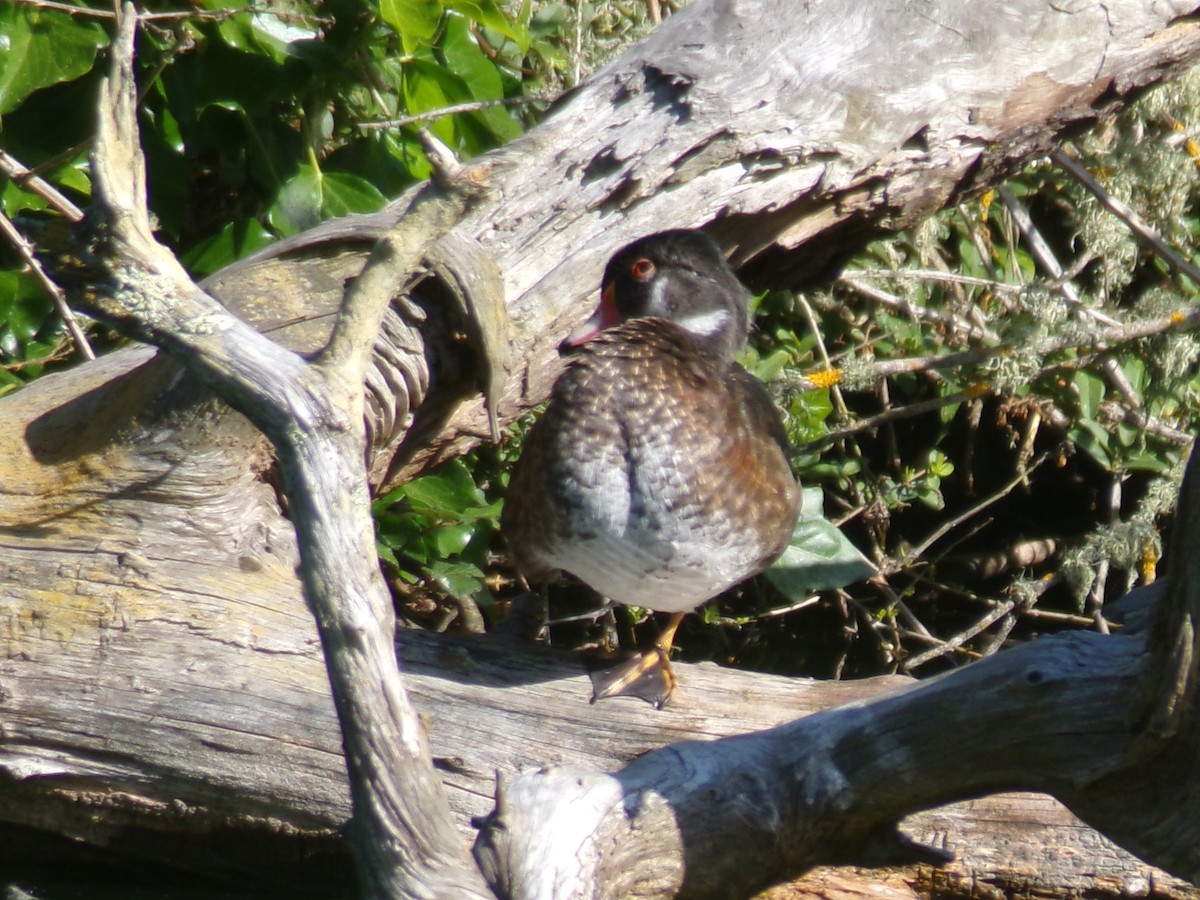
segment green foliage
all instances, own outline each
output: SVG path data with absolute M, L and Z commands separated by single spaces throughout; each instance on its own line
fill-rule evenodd
M 501 501 L 490 502 L 475 482 L 471 470 L 463 460 L 455 460 L 431 475 L 415 479 L 389 492 L 374 502 L 373 509 L 377 524 L 377 539 L 381 558 L 392 564 L 406 582 L 415 583 L 419 579 L 430 582 L 439 590 L 449 595 L 470 596 L 480 603 L 490 603 L 491 598 L 484 586 L 488 543 L 498 526 Z
M 29 279 L 21 278 L 17 272 L 0 270 L 0 357 L 21 361 L 18 365 L 0 366 L 0 394 L 6 393 L 41 373 L 47 360 L 53 357 L 59 346 L 60 323 L 42 289 Z
M 359 2 L 355 0 L 289 0 L 258 11 L 216 0 L 194 3 L 191 14 L 170 13 L 179 6 L 156 0 L 143 7 L 165 17 L 148 21 L 139 38 L 137 61 L 151 209 L 161 238 L 201 277 L 263 246 L 333 216 L 374 210 L 430 172 L 415 131 L 424 124 L 463 157 L 473 156 L 519 135 L 529 109 L 524 97 L 540 83 L 522 68 L 539 62 L 525 59 L 535 43 L 528 4 L 509 13 L 493 0 Z M 84 206 L 91 190 L 86 161 L 93 126 L 95 92 L 111 27 L 111 3 L 90 0 L 76 16 L 31 4 L 0 4 L 0 39 L 11 63 L 0 67 L 0 147 Z M 19 385 L 42 370 L 34 361 L 50 354 L 65 355 L 65 340 L 31 276 L 14 253 L 0 257 L 0 385 Z M 0 211 L 11 218 L 48 214 L 46 199 L 22 183 L 0 180 Z M 476 35 L 486 32 L 505 47 L 506 56 L 489 57 Z M 478 107 L 449 116 L 437 113 L 443 106 L 473 102 Z M 400 118 L 408 123 L 375 129 L 374 123 Z
M 0 35 L 4 37 L 5 63 L 0 69 L 0 117 L 16 109 L 35 91 L 59 83 L 73 81 L 90 71 L 99 49 L 107 44 L 106 34 L 96 21 L 72 16 L 62 11 L 12 4 L 0 7 Z
M 1102 206 L 1092 192 L 1058 167 L 1036 160 L 1000 191 L 938 214 L 917 228 L 867 245 L 830 291 L 807 296 L 819 322 L 820 348 L 807 340 L 787 299 L 765 299 L 759 315 L 762 360 L 784 347 L 801 372 L 821 371 L 826 354 L 844 374 L 829 416 L 808 417 L 793 398 L 825 395 L 824 391 L 785 395 L 802 480 L 826 486 L 826 507 L 842 510 L 843 529 L 880 568 L 885 579 L 846 589 L 847 631 L 859 634 L 833 665 L 838 672 L 859 653 L 892 668 L 994 652 L 1007 636 L 1044 630 L 1048 623 L 1088 624 L 1109 600 L 1152 573 L 1160 548 L 1158 529 L 1173 507 L 1189 437 L 1200 427 L 1200 381 L 1195 334 L 1173 331 L 1170 324 L 1197 302 L 1197 285 L 1136 243 L 1129 227 Z M 1112 129 L 1082 139 L 1074 149 L 1105 188 L 1194 261 L 1193 236 L 1200 232 L 1200 147 L 1193 139 L 1200 100 L 1200 75 L 1194 73 L 1138 102 Z M 1018 228 L 1013 203 L 1021 206 L 1067 276 L 1060 281 Z M 1048 542 L 1050 555 L 1026 554 L 1031 562 L 982 566 L 987 555 L 1019 557 L 1026 541 Z M 1097 344 L 1097 334 L 1122 326 L 1146 328 L 1152 336 Z M 875 370 L 882 360 L 909 360 L 908 371 L 881 384 Z M 947 369 L 933 364 L 938 357 L 967 352 L 967 362 Z M 994 609 L 1016 599 L 1015 611 L 996 622 Z M 840 432 L 838 439 L 820 437 L 825 426 Z M 959 572 L 988 571 L 987 582 Z M 960 632 L 976 636 L 941 644 Z M 975 620 L 995 623 L 972 631 Z
M 780 559 L 765 572 L 768 580 L 782 595 L 792 601 L 799 601 L 812 591 L 842 587 L 868 578 L 876 572 L 875 568 L 847 538 L 823 516 L 824 494 L 820 487 L 803 488 L 802 512 L 788 547 Z
M 138 76 L 151 208 L 161 239 L 201 278 L 254 251 L 334 215 L 375 210 L 430 173 L 416 131 L 425 126 L 465 159 L 510 140 L 534 120 L 543 101 L 648 26 L 642 5 L 625 12 L 611 5 L 487 0 L 284 0 L 259 9 L 225 0 L 200 0 L 182 7 L 162 0 L 145 0 L 140 7 L 152 15 L 138 38 Z M 83 207 L 92 191 L 86 162 L 94 124 L 95 95 L 112 26 L 112 6 L 107 0 L 74 0 L 77 14 L 27 3 L 0 3 L 0 43 L 5 53 L 0 72 L 0 147 Z M 70 345 L 21 259 L 0 253 L 0 391 L 20 386 L 52 362 L 70 358 Z M 27 185 L 0 177 L 0 212 L 11 218 L 52 215 L 45 198 Z M 442 108 L 467 104 L 471 108 L 445 115 Z

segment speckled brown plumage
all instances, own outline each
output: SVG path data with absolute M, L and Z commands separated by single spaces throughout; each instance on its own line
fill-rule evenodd
M 569 572 L 612 600 L 661 611 L 686 612 L 769 565 L 785 549 L 799 512 L 800 493 L 787 461 L 785 440 L 778 414 L 759 382 L 731 360 L 748 329 L 747 295 L 711 241 L 695 232 L 672 232 L 641 240 L 615 256 L 605 275 L 605 301 L 629 320 L 601 332 L 580 346 L 555 385 L 547 411 L 531 430 L 509 486 L 502 526 L 518 566 L 532 581 L 546 579 L 555 569 Z M 671 316 L 638 317 L 648 307 Z M 678 321 L 698 326 L 699 335 L 684 329 Z

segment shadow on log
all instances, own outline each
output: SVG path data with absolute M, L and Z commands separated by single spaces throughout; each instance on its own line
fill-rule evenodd
M 1194 3 L 1113 2 L 1100 7 L 1023 0 L 998 17 L 988 4 L 937 7 L 919 16 L 910 2 L 864 4 L 858 17 L 824 3 L 698 3 L 562 101 L 539 129 L 476 163 L 491 192 L 452 217 L 409 264 L 443 262 L 384 315 L 366 384 L 373 485 L 404 479 L 489 435 L 479 390 L 496 371 L 481 337 L 458 342 L 459 326 L 482 318 L 439 239 L 481 248 L 503 278 L 509 358 L 491 403 L 506 422 L 543 396 L 555 372 L 558 338 L 585 314 L 603 259 L 628 237 L 667 226 L 709 225 L 748 273 L 790 284 L 829 268 L 877 230 L 906 225 L 987 184 L 1074 129 L 1112 114 L 1140 89 L 1180 70 L 1200 53 Z M 491 813 L 497 771 L 502 789 L 476 848 L 481 867 L 505 894 L 735 896 L 819 863 L 893 864 L 933 858 L 894 831 L 903 814 L 940 803 L 1015 789 L 1050 792 L 1132 852 L 1196 881 L 1195 595 L 1186 553 L 1175 552 L 1168 588 L 1119 634 L 1056 637 L 869 704 L 858 703 L 896 683 L 820 684 L 698 667 L 683 675 L 689 692 L 663 714 L 630 700 L 592 707 L 577 660 L 544 650 L 413 634 L 399 637 L 406 678 L 461 834 L 474 835 L 470 817 Z M 258 430 L 165 356 L 131 348 L 1 399 L 0 558 L 0 820 L 14 840 L 44 833 L 215 874 L 309 877 L 331 859 L 348 864 L 338 832 L 352 811 L 341 738 L 317 633 L 300 591 L 296 535 L 277 484 L 275 456 Z M 1014 885 L 1033 867 L 1033 890 L 1067 894 L 1134 893 L 1143 879 L 1165 894 L 1195 896 L 1183 883 L 1153 872 L 1027 796 L 970 804 L 947 834 L 945 810 L 908 823 L 913 839 L 963 845 L 959 891 L 984 882 Z M 332 224 L 212 279 L 204 287 L 261 330 L 306 355 L 325 348 L 348 282 L 361 278 L 371 242 L 401 224 L 433 191 L 420 186 L 381 215 Z M 990 835 L 1022 833 L 1056 815 L 1059 829 L 1034 858 L 980 853 Z M 1187 500 L 1183 547 L 1196 540 L 1200 503 Z M 1058 868 L 1051 857 L 1066 838 L 1088 848 Z M 791 721 L 853 700 L 854 706 Z
M 492 880 L 508 886 L 512 896 L 548 896 L 543 885 L 588 896 L 744 896 L 773 881 L 830 861 L 868 866 L 931 862 L 938 855 L 896 832 L 898 820 L 914 810 L 1002 791 L 1029 790 L 1052 794 L 1128 850 L 1193 882 L 1200 881 L 1200 850 L 1193 804 L 1199 791 L 1189 772 L 1199 745 L 1194 715 L 1186 714 L 1172 733 L 1153 733 L 1150 685 L 1158 673 L 1147 615 L 1172 618 L 1185 603 L 1187 574 L 1176 571 L 1163 590 L 1147 589 L 1124 600 L 1134 621 L 1115 635 L 1079 632 L 1042 639 L 884 698 L 812 715 L 775 729 L 711 742 L 684 742 L 643 756 L 613 775 L 551 769 L 501 782 L 496 811 L 483 829 L 475 852 Z M 1200 475 L 1193 467 L 1185 503 L 1200 504 Z M 1180 548 L 1200 540 L 1200 533 L 1181 533 Z

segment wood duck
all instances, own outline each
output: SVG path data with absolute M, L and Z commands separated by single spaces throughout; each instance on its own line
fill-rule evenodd
M 682 615 L 767 567 L 787 546 L 799 513 L 801 493 L 788 463 L 787 444 L 779 414 L 761 384 L 733 360 L 747 338 L 750 323 L 749 296 L 713 241 L 699 231 L 677 230 L 652 235 L 629 244 L 610 259 L 603 276 L 601 303 L 594 316 L 563 343 L 570 360 L 553 387 L 549 407 L 529 432 L 508 489 L 501 525 L 518 569 L 531 581 L 546 581 L 559 571 L 567 572 L 615 602 L 673 614 L 652 651 L 593 678 L 596 699 L 629 692 L 662 706 L 675 688 L 668 654 Z

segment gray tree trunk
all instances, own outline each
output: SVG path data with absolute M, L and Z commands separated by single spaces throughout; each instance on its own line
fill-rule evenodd
M 789 285 L 824 271 L 875 231 L 910 224 L 1054 146 L 1065 132 L 1112 114 L 1139 89 L 1178 72 L 1200 53 L 1194 3 L 748 2 L 695 4 L 565 98 L 540 127 L 464 172 L 487 193 L 438 227 L 423 255 L 432 277 L 384 319 L 367 380 L 372 483 L 378 488 L 460 452 L 489 433 L 479 388 L 488 388 L 502 422 L 541 399 L 555 373 L 557 340 L 590 310 L 601 264 L 620 242 L 662 227 L 708 225 L 749 276 Z M 685 694 L 664 713 L 630 701 L 591 706 L 576 660 L 533 648 L 401 633 L 401 664 L 464 840 L 477 832 L 470 817 L 488 814 L 477 855 L 492 884 L 511 896 L 740 895 L 823 862 L 929 864 L 891 828 L 909 812 L 1001 790 L 1050 792 L 1128 849 L 1192 882 L 1200 878 L 1196 847 L 1195 580 L 1180 568 L 1138 626 L 1114 636 L 1080 635 L 1047 641 L 875 703 L 791 722 L 799 716 L 894 687 L 891 681 L 825 685 L 699 667 L 684 673 Z M 300 594 L 295 534 L 271 479 L 272 451 L 259 432 L 164 356 L 133 348 L 0 399 L 0 643 L 0 819 L 13 841 L 43 832 L 209 871 L 291 870 L 307 881 L 323 859 L 345 859 L 335 832 L 351 813 L 342 742 L 316 628 Z M 1141 864 L 1047 802 L 1019 794 L 905 819 L 911 838 L 955 849 L 958 860 L 936 876 L 971 894 L 987 883 L 1062 893 L 1138 893 L 1145 882 L 1168 894 L 1196 896 L 1183 882 Z M 334 224 L 210 280 L 207 289 L 272 337 L 306 353 L 324 346 L 347 279 L 361 273 L 370 245 L 427 196 L 417 189 L 384 214 Z M 685 740 L 720 737 L 776 726 L 776 731 L 643 753 Z M 452 338 L 465 329 L 473 355 Z

